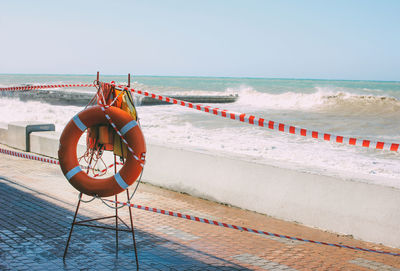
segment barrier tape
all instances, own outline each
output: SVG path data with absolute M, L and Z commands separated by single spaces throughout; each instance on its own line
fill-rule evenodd
M 396 256 L 400 256 L 400 253 L 389 252 L 385 251 L 370 249 L 344 245 L 311 240 L 268 232 L 235 225 L 216 221 L 176 212 L 168 211 L 161 209 L 123 202 L 106 199 L 103 200 L 125 206 L 129 206 L 138 209 L 142 210 L 161 214 L 171 216 L 203 223 L 237 230 L 250 232 L 252 233 L 270 236 L 298 241 L 323 245 L 341 248 L 344 248 L 361 251 Z M 36 155 L 32 155 L 0 148 L 0 153 L 24 158 L 54 164 L 59 164 L 59 161 L 54 159 L 41 157 Z
M 230 111 L 192 103 L 144 91 L 138 90 L 121 85 L 109 84 L 114 86 L 119 90 L 129 90 L 135 93 L 158 100 L 187 107 L 192 109 L 201 111 L 222 117 L 243 122 L 265 128 L 291 134 L 317 139 L 338 143 L 383 150 L 394 151 L 400 151 L 399 144 L 397 143 L 388 143 L 377 141 L 366 140 L 342 136 L 310 130 L 277 122 L 271 120 L 267 120 L 251 115 L 247 115 L 242 113 L 238 113 Z
M 395 256 L 400 256 L 400 253 L 389 252 L 385 251 L 370 249 L 363 248 L 345 245 L 340 244 L 328 243 L 324 242 L 305 239 L 284 235 L 269 232 L 243 227 L 208 219 L 180 213 L 140 205 L 117 201 L 106 199 L 104 200 L 121 205 L 125 206 L 129 206 L 138 209 L 142 210 L 161 214 L 171 216 L 203 223 L 217 226 L 227 228 L 263 235 L 271 236 L 298 241 L 317 244 L 335 247 L 344 248 L 361 251 L 375 253 L 390 255 Z
M 59 161 L 55 159 L 43 157 L 41 156 L 19 152 L 6 149 L 0 148 L 0 153 L 1 153 L 13 156 L 25 158 L 27 159 L 39 161 L 47 163 L 59 165 Z
M 105 115 L 105 116 L 107 120 L 124 143 L 127 147 L 127 148 L 132 155 L 135 160 L 139 163 L 142 168 L 144 167 L 145 161 L 145 154 L 141 154 L 140 157 L 140 158 L 135 154 L 133 150 L 129 145 L 125 138 L 124 137 L 113 122 L 112 123 L 111 117 L 107 114 L 105 110 L 109 107 L 108 105 L 104 106 L 101 102 L 99 104 L 101 109 Z
M 93 174 L 93 178 L 95 178 L 99 176 L 108 171 L 108 169 L 112 168 L 113 166 L 114 168 L 114 164 L 110 164 L 110 165 L 102 170 L 98 173 L 94 175 Z M 117 162 L 116 165 L 124 165 L 121 163 Z
M 393 151 L 397 152 L 400 151 L 400 144 L 354 138 L 319 132 L 282 123 L 254 116 L 211 107 L 192 103 L 152 93 L 145 91 L 137 90 L 120 85 L 105 83 L 114 86 L 119 90 L 129 90 L 135 93 L 173 104 L 181 105 L 182 106 L 227 118 L 243 122 L 265 128 L 291 134 L 343 144 L 383 150 Z M 50 85 L 30 86 L 16 87 L 0 88 L 0 91 L 16 91 L 40 89 L 55 88 L 80 87 L 97 87 L 93 84 L 60 84 L 56 85 Z
M 95 87 L 98 85 L 92 84 L 60 84 L 56 85 L 50 85 L 30 86 L 16 87 L 0 88 L 0 91 L 18 91 L 29 90 L 38 89 L 57 88 L 78 87 Z M 145 157 L 143 156 L 139 158 L 134 152 L 132 148 L 129 146 L 127 142 L 123 136 L 118 130 L 114 123 L 112 122 L 110 117 L 105 113 L 105 108 L 108 108 L 102 104 L 100 104 L 102 111 L 104 112 L 107 119 L 110 124 L 121 138 L 124 143 L 133 156 L 135 160 L 137 160 L 143 168 L 145 161 Z
M 106 109 L 110 107 L 110 105 L 105 105 L 102 101 L 101 97 L 99 95 L 99 91 L 107 84 L 101 83 L 99 84 L 100 88 L 98 89 L 97 96 L 98 103 L 107 120 L 117 134 L 126 146 L 128 150 L 132 155 L 135 160 L 138 161 L 142 168 L 143 166 L 144 168 L 145 160 L 145 154 L 140 154 L 140 158 L 136 155 L 134 151 L 129 145 L 127 141 L 123 135 L 119 130 L 115 124 L 113 122 L 110 116 L 106 113 Z
M 57 159 L 49 158 L 37 155 L 29 154 L 21 152 L 14 151 L 7 149 L 0 148 L 0 153 L 5 154 L 12 156 L 24 158 L 52 164 L 59 165 L 59 161 Z M 92 177 L 97 177 L 106 172 L 106 171 L 114 166 L 114 164 L 112 164 L 107 167 L 101 170 L 98 171 L 100 172 L 96 174 Z M 82 165 L 80 166 L 85 169 L 89 167 Z M 117 162 L 116 164 L 118 165 L 122 165 L 122 163 Z
M 44 85 L 32 86 L 28 86 L 14 87 L 0 88 L 0 91 L 17 91 L 32 90 L 41 89 L 56 88 L 60 88 L 79 87 L 95 87 L 95 85 L 93 84 L 60 84 L 56 85 Z

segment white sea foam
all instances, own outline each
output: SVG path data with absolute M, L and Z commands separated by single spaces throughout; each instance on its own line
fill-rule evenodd
M 69 120 L 77 113 L 83 108 L 75 106 L 57 106 L 44 103 L 38 101 L 34 101 L 24 102 L 16 98 L 0 97 L 0 122 L 6 122 L 6 123 L 18 121 L 41 121 L 45 122 L 54 123 L 57 131 L 61 131 Z
M 208 150 L 212 152 L 221 152 L 244 155 L 260 162 L 272 159 L 294 165 L 299 164 L 306 168 L 314 168 L 314 171 L 319 171 L 338 169 L 392 178 L 400 178 L 399 158 L 397 154 L 363 149 L 349 146 L 342 146 L 288 135 L 219 118 L 196 111 L 190 111 L 186 108 L 175 106 L 152 106 L 139 108 L 139 116 L 145 136 L 170 145 L 178 144 Z M 83 107 L 71 106 L 56 106 L 36 101 L 22 102 L 17 99 L 2 97 L 0 101 L 0 122 L 7 122 L 27 120 L 55 123 L 57 131 L 61 131 L 65 125 Z
M 251 87 L 246 86 L 242 86 L 239 90 L 239 99 L 238 103 L 243 106 L 246 106 L 251 108 L 274 109 L 283 109 L 302 110 L 306 110 L 311 109 L 324 103 L 324 99 L 323 99 L 326 94 L 325 92 L 320 91 L 310 94 L 303 93 L 287 92 L 280 94 L 274 94 L 258 92 Z M 235 92 L 235 89 L 228 89 L 227 92 Z
M 400 185 L 400 158 L 398 153 L 334 144 L 285 134 L 221 118 L 179 106 L 158 106 L 138 107 L 138 112 L 145 137 L 170 145 L 184 145 L 189 148 L 241 157 L 261 163 L 273 160 L 301 170 L 330 174 L 335 171 L 342 170 L 356 174 L 366 174 L 372 177 L 391 178 L 395 187 Z M 268 92 L 257 91 L 255 87 L 244 84 L 237 87 L 230 87 L 220 91 L 188 89 L 180 90 L 173 87 L 149 88 L 159 93 L 195 95 L 239 93 L 239 100 L 233 104 L 215 105 L 235 112 L 250 113 L 260 117 L 306 128 L 342 135 L 396 142 L 400 141 L 398 130 L 400 126 L 400 104 L 398 96 L 391 96 L 383 91 L 364 89 L 351 90 L 340 87 L 316 87 L 302 91 L 286 91 L 272 89 Z M 61 131 L 67 122 L 84 107 L 76 106 L 57 106 L 37 101 L 22 102 L 16 98 L 0 96 L 0 122 L 8 122 L 26 120 L 44 121 L 56 124 L 56 130 Z M 136 84 L 135 88 L 148 89 L 145 85 Z M 87 91 L 87 89 L 76 88 L 72 91 Z
M 399 159 L 398 154 L 333 144 L 284 134 L 223 119 L 217 119 L 213 116 L 203 116 L 204 113 L 192 111 L 188 112 L 186 108 L 172 107 L 163 107 L 156 111 L 149 107 L 144 107 L 140 109 L 141 122 L 145 136 L 173 146 L 175 144 L 184 144 L 193 148 L 209 150 L 209 152 L 222 152 L 246 156 L 250 159 L 260 162 L 266 162 L 272 159 L 286 163 L 288 166 L 306 169 L 311 172 L 327 172 L 339 169 L 354 173 L 367 174 L 395 179 L 400 177 Z M 392 184 L 398 184 L 398 180 L 394 180 Z M 206 123 L 211 121 L 213 125 Z

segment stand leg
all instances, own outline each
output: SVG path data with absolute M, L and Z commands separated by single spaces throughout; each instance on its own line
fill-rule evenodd
M 79 194 L 79 199 L 75 213 L 72 224 L 71 223 L 71 227 L 67 243 L 65 249 L 63 257 L 63 259 L 64 261 L 68 250 L 69 244 L 73 230 L 75 223 L 78 212 L 80 205 L 81 201 L 82 193 Z
M 116 240 L 116 256 L 118 259 L 118 208 L 117 208 L 118 206 L 116 202 L 117 202 L 117 195 L 115 195 L 115 218 Z M 114 153 L 114 172 L 116 175 L 117 171 L 117 167 L 116 156 Z
M 135 254 L 135 258 L 136 262 L 137 270 L 139 270 L 139 266 L 137 250 L 135 236 L 134 230 L 133 221 L 131 206 L 129 206 L 129 211 L 131 227 L 132 233 L 133 242 Z M 126 190 L 127 194 L 127 201 L 129 201 L 129 191 L 128 189 Z
M 118 259 L 118 248 L 119 250 L 118 245 L 118 210 L 117 208 L 118 206 L 116 202 L 115 205 L 115 223 L 116 227 L 115 231 L 116 235 L 116 256 Z M 115 201 L 117 202 L 117 195 L 115 195 Z

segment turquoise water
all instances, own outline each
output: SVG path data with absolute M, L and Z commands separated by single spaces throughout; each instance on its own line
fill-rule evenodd
M 132 80 L 134 88 L 167 95 L 176 94 L 227 94 L 236 93 L 240 96 L 236 103 L 210 105 L 237 112 L 256 115 L 265 119 L 277 121 L 304 128 L 345 136 L 396 143 L 400 143 L 400 82 L 355 81 L 298 79 L 232 78 L 134 76 Z M 390 178 L 400 185 L 400 159 L 398 153 L 334 144 L 279 133 L 218 117 L 175 105 L 137 107 L 144 134 L 148 139 L 171 145 L 177 144 L 208 151 L 243 156 L 258 162 L 277 161 L 305 170 L 319 172 L 334 172 L 339 170 L 381 178 Z M 21 102 L 15 97 L 4 95 L 0 99 L 0 122 L 24 120 L 35 120 L 48 121 L 56 124 L 56 130 L 61 131 L 68 120 L 83 108 L 75 106 L 54 106 L 38 101 Z M 0 76 L 0 87 L 26 84 L 93 83 L 95 75 L 4 75 Z M 127 76 L 101 76 L 101 81 L 127 83 Z M 88 89 L 78 88 L 72 91 L 87 91 Z
M 347 135 L 369 137 L 382 137 L 388 140 L 397 139 L 397 128 L 399 124 L 400 100 L 400 82 L 360 81 L 298 79 L 235 78 L 198 77 L 133 76 L 132 81 L 133 87 L 165 95 L 178 94 L 202 95 L 207 94 L 225 94 L 238 93 L 240 98 L 237 103 L 224 105 L 225 108 L 240 112 L 254 114 L 265 118 L 333 133 L 343 133 Z M 96 77 L 95 75 L 0 75 L 0 87 L 25 84 L 88 83 L 92 83 Z M 114 81 L 121 83 L 127 83 L 127 76 L 102 75 L 100 80 L 107 82 Z M 87 89 L 79 88 L 75 91 L 95 91 L 94 88 Z M 212 127 L 219 125 L 211 121 L 207 124 Z M 344 118 L 349 126 L 342 125 Z
M 275 94 L 287 92 L 309 93 L 313 93 L 316 88 L 322 88 L 345 89 L 353 93 L 380 94 L 395 97 L 400 100 L 400 82 L 390 81 L 331 80 L 299 79 L 278 79 L 256 78 L 237 78 L 215 77 L 180 77 L 172 76 L 168 77 L 160 76 L 132 76 L 132 82 L 136 81 L 146 87 L 161 90 L 190 91 L 197 90 L 213 92 L 224 92 L 228 89 L 237 89 L 243 86 L 250 86 L 260 92 Z M 84 83 L 91 83 L 96 79 L 96 75 L 10 75 L 0 74 L 0 85 L 6 86 L 18 84 L 72 83 L 79 82 Z M 102 75 L 100 80 L 105 81 L 127 82 L 127 76 Z

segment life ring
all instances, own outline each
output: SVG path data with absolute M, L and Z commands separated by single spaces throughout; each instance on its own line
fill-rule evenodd
M 120 109 L 113 106 L 106 108 L 104 113 L 100 106 L 92 106 L 87 109 L 82 111 L 72 118 L 64 129 L 60 138 L 60 142 L 58 154 L 61 168 L 63 173 L 72 186 L 82 193 L 93 196 L 94 195 L 105 197 L 115 195 L 123 191 L 129 186 L 134 183 L 139 176 L 143 168 L 142 165 L 146 150 L 144 137 L 140 128 L 128 113 Z M 78 140 L 86 129 L 101 124 L 108 124 L 105 114 L 109 116 L 135 153 L 139 160 L 135 159 L 132 154 L 127 156 L 125 163 L 118 173 L 111 177 L 100 179 L 93 178 L 82 171 L 77 158 L 77 148 Z

